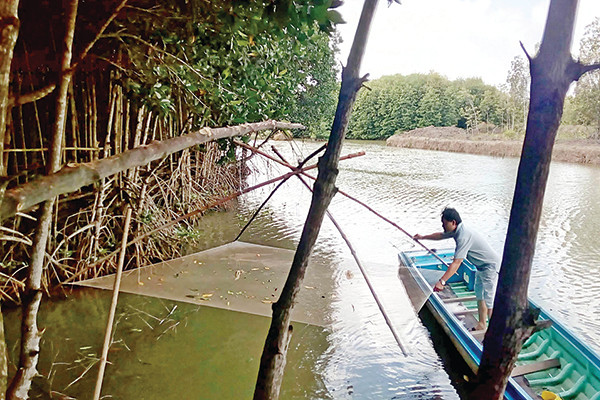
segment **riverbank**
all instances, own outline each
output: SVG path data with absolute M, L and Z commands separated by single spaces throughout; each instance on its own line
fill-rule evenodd
M 486 134 L 467 134 L 464 129 L 449 127 L 443 128 L 429 127 L 421 128 L 395 135 L 387 139 L 386 144 L 390 146 L 444 151 L 505 157 L 519 157 L 521 153 L 523 138 L 511 140 L 500 135 Z M 558 138 L 555 144 L 552 159 L 554 161 L 600 165 L 600 140 L 588 139 L 564 139 Z

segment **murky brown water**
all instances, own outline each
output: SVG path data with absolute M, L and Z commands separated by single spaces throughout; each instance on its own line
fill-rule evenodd
M 325 221 L 314 252 L 333 287 L 328 303 L 329 327 L 296 324 L 281 399 L 455 399 L 459 398 L 432 345 L 428 332 L 415 316 L 396 277 L 397 249 L 411 249 L 413 241 L 353 202 L 337 194 L 330 209 L 356 249 L 410 356 L 403 357 L 357 268 L 345 261 L 351 255 L 331 222 Z M 116 399 L 251 399 L 260 355 L 269 322 L 268 318 L 237 312 L 124 294 L 118 310 L 119 319 L 103 394 Z M 501 253 L 506 230 L 518 160 L 471 155 L 384 147 L 381 142 L 351 142 L 344 145 L 344 153 L 366 150 L 366 156 L 342 162 L 338 183 L 341 189 L 362 200 L 412 233 L 440 230 L 439 213 L 446 204 L 457 207 L 465 221 L 481 231 Z M 600 337 L 599 299 L 600 281 L 596 277 L 600 271 L 600 246 L 597 237 L 600 232 L 600 167 L 556 163 L 552 166 L 529 294 L 552 311 L 597 349 Z M 48 328 L 44 337 L 40 369 L 51 381 L 38 380 L 38 392 L 56 390 L 80 398 L 91 397 L 96 371 L 92 366 L 100 349 L 110 294 L 99 290 L 81 290 L 67 300 L 46 304 L 39 322 Z M 241 240 L 294 250 L 308 209 L 311 194 L 295 179 L 291 179 L 273 198 Z M 270 191 L 266 188 L 243 197 L 236 212 L 211 214 L 202 220 L 203 241 L 199 250 L 230 241 Z M 298 143 L 292 152 L 287 142 L 275 144 L 291 161 L 308 154 L 321 143 Z M 18 325 L 14 311 L 6 316 L 7 335 L 14 354 Z M 256 182 L 285 170 L 255 162 L 260 172 L 251 179 Z

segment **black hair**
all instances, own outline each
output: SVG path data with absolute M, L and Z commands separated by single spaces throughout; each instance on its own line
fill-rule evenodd
M 462 221 L 460 216 L 457 210 L 453 208 L 447 207 L 442 211 L 441 215 L 444 220 L 449 221 L 454 221 L 458 224 L 457 225 L 461 223 Z

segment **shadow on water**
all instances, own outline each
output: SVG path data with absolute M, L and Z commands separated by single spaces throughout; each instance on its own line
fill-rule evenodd
M 475 376 L 462 357 L 458 352 L 433 315 L 427 307 L 423 307 L 419 313 L 420 320 L 430 333 L 430 337 L 434 347 L 443 364 L 445 370 L 449 377 L 452 385 L 454 387 L 461 399 L 466 399 L 471 387 L 470 382 L 473 382 Z
M 122 293 L 117 310 L 115 331 L 102 391 L 104 398 L 125 399 L 242 399 L 252 397 L 261 354 L 270 321 L 266 317 Z M 111 293 L 105 290 L 84 289 L 75 291 L 66 299 L 43 302 L 38 326 L 47 328 L 42 338 L 38 369 L 43 378 L 35 378 L 31 398 L 41 399 L 60 398 L 59 393 L 78 398 L 90 398 L 94 388 Z M 281 399 L 330 398 L 320 375 L 318 359 L 328 347 L 327 330 L 316 326 L 294 323 L 294 332 L 289 350 L 286 371 L 281 392 Z M 18 350 L 20 309 L 5 310 L 5 325 L 10 359 L 9 374 L 14 376 Z

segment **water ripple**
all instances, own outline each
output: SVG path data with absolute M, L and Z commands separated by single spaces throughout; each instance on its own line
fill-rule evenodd
M 324 222 L 314 251 L 318 256 L 328 258 L 334 265 L 332 275 L 338 285 L 333 310 L 329 348 L 319 361 L 329 393 L 336 399 L 355 398 L 407 399 L 458 398 L 432 346 L 427 332 L 412 312 L 410 316 L 406 313 L 405 295 L 399 292 L 397 278 L 386 276 L 385 264 L 395 266 L 397 249 L 411 249 L 413 241 L 360 206 L 338 194 L 329 207 L 373 277 L 373 281 L 409 351 L 409 357 L 402 356 L 356 266 L 338 261 L 351 255 L 331 222 Z M 341 162 L 337 184 L 339 188 L 364 202 L 411 233 L 428 233 L 441 230 L 440 213 L 444 206 L 454 206 L 460 211 L 464 221 L 481 232 L 501 255 L 513 197 L 518 159 L 384 147 L 381 143 L 347 142 L 344 146 L 344 153 L 366 150 L 365 156 Z M 600 280 L 590 278 L 600 276 L 600 201 L 600 167 L 553 163 L 547 187 L 528 294 L 599 351 L 600 319 L 596 311 L 600 308 Z M 267 241 L 274 237 L 282 245 L 293 246 L 299 239 L 311 198 L 306 189 L 293 179 L 282 187 L 247 234 Z M 248 194 L 241 202 L 252 212 L 269 193 L 271 189 Z M 308 154 L 321 144 L 302 142 L 294 152 Z M 438 248 L 454 246 L 452 240 L 434 244 Z M 257 183 L 266 177 L 256 176 Z

